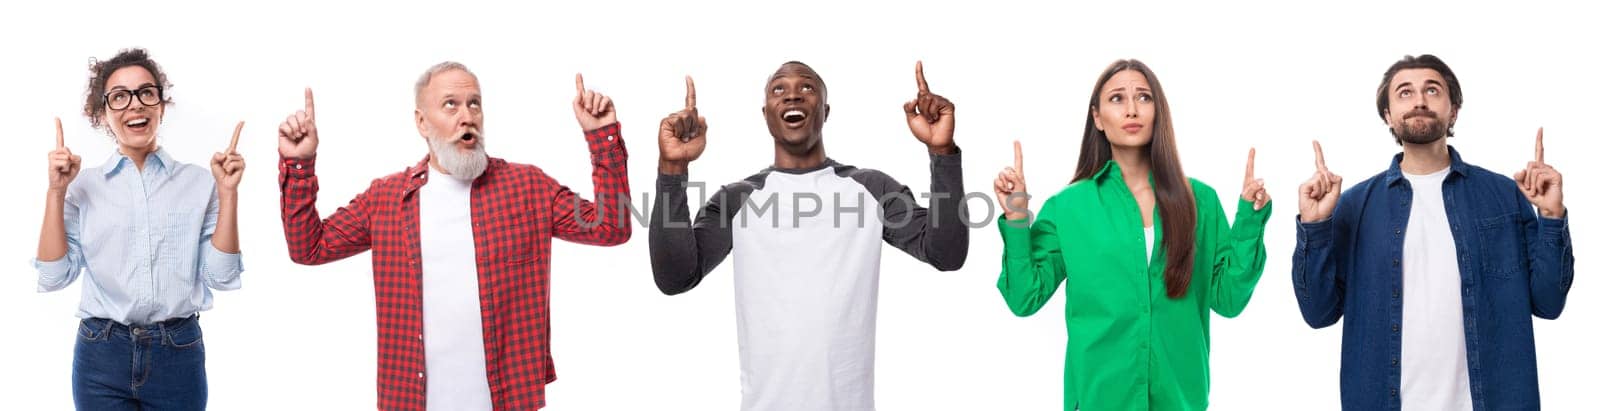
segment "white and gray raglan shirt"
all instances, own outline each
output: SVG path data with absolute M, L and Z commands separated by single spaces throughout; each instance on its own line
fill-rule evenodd
M 743 410 L 874 410 L 874 358 L 881 245 L 886 242 L 945 272 L 961 268 L 967 255 L 969 231 L 961 214 L 963 191 L 960 153 L 948 155 L 931 155 L 931 192 L 919 196 L 931 200 L 929 209 L 918 204 L 918 195 L 882 172 L 843 165 L 829 159 L 818 167 L 807 169 L 770 168 L 722 188 L 707 201 L 690 224 L 687 200 L 687 175 L 660 175 L 649 227 L 651 258 L 656 283 L 662 292 L 671 295 L 692 289 L 733 251 Z

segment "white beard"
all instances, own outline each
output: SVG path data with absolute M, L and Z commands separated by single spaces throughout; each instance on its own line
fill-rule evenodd
M 471 151 L 463 151 L 455 144 L 440 138 L 429 137 L 427 140 L 437 165 L 441 169 L 447 174 L 454 178 L 465 181 L 475 180 L 485 171 L 487 164 L 486 152 L 482 134 L 476 136 L 478 140 Z

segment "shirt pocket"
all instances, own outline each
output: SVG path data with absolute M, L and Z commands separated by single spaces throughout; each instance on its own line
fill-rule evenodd
M 204 224 L 200 212 L 196 210 L 178 210 L 165 212 L 161 230 L 163 244 L 175 244 L 198 243 Z
M 192 290 L 195 285 L 196 276 L 201 246 L 210 247 L 209 242 L 201 244 L 200 239 L 204 224 L 202 210 L 170 210 L 160 214 L 163 220 L 159 229 L 155 249 L 160 261 L 160 275 L 163 281 L 179 290 Z
M 490 248 L 488 254 L 493 262 L 504 264 L 517 265 L 530 263 L 535 259 L 541 222 L 530 213 L 514 211 L 501 218 L 491 219 L 489 226 L 477 246 Z
M 1525 276 L 1526 271 L 1525 247 L 1522 230 L 1515 212 L 1477 220 L 1479 247 L 1478 259 L 1481 269 L 1488 277 L 1500 279 L 1515 279 Z

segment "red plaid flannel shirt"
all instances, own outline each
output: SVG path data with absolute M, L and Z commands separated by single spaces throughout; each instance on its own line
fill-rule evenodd
M 474 181 L 470 198 L 488 381 L 495 410 L 536 409 L 545 406 L 544 385 L 556 379 L 550 351 L 549 278 L 551 237 L 583 244 L 610 246 L 624 243 L 631 235 L 630 213 L 622 207 L 629 193 L 626 165 L 627 155 L 617 123 L 584 133 L 591 155 L 596 202 L 584 200 L 535 166 L 511 163 L 492 157 L 484 174 Z M 417 190 L 425 184 L 429 170 L 428 158 L 404 171 L 374 180 L 369 188 L 324 221 L 315 208 L 318 186 L 313 160 L 280 159 L 281 212 L 290 257 L 295 263 L 313 265 L 331 262 L 371 249 L 377 309 L 378 349 L 378 408 L 386 410 L 424 410 L 426 402 L 419 224 Z

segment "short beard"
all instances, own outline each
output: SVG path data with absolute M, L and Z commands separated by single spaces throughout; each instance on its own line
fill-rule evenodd
M 450 176 L 459 180 L 466 181 L 474 180 L 484 172 L 487 166 L 487 159 L 483 136 L 479 133 L 473 150 L 463 153 L 459 147 L 445 139 L 432 137 L 426 138 L 437 166 Z
M 1391 129 L 1398 143 L 1421 145 L 1430 144 L 1448 135 L 1448 127 L 1441 121 L 1436 113 L 1429 111 L 1419 111 L 1415 110 L 1404 114 L 1400 127 Z M 1424 116 L 1434 118 L 1434 122 L 1426 125 L 1415 127 L 1410 126 L 1408 120 L 1412 117 L 1421 117 Z

